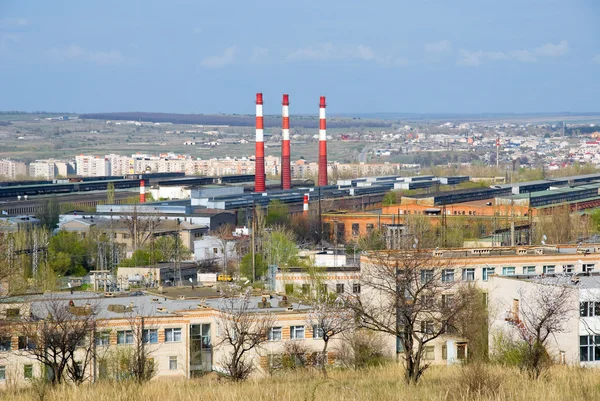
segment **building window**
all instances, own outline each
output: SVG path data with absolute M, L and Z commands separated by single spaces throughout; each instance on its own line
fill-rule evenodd
M 433 321 L 421 321 L 421 332 L 425 334 L 433 334 L 434 330 L 434 325 Z
M 447 345 L 443 344 L 442 347 L 442 360 L 447 360 Z
M 467 353 L 467 344 L 465 343 L 457 343 L 457 358 L 458 360 L 462 360 L 466 359 Z
M 553 265 L 547 265 L 543 266 L 543 273 L 546 274 L 550 274 L 555 273 L 555 266 Z
M 422 307 L 426 309 L 432 309 L 434 306 L 434 297 L 431 295 L 422 295 L 421 298 Z
M 213 248 L 213 252 L 214 254 L 218 254 L 218 248 L 214 247 L 216 248 Z
M 180 342 L 181 340 L 181 335 L 182 333 L 181 328 L 168 328 L 170 329 L 165 329 L 165 342 Z
M 176 370 L 178 369 L 177 356 L 170 356 L 169 359 L 169 370 Z
M 563 272 L 566 273 L 573 273 L 574 271 L 575 266 L 573 265 L 563 265 Z
M 23 369 L 24 379 L 32 379 L 33 377 L 33 365 L 31 364 L 27 364 L 23 366 Z
M 475 279 L 475 269 L 473 268 L 466 268 L 462 270 L 462 277 L 463 281 L 474 281 Z
M 514 275 L 515 273 L 515 267 L 503 267 L 502 272 L 503 275 Z
M 593 361 L 600 361 L 600 336 L 595 336 L 590 335 L 586 336 L 580 336 L 580 361 L 584 362 Z
M 482 277 L 483 281 L 488 281 L 490 275 L 496 274 L 495 273 L 495 268 L 493 267 L 484 267 L 482 270 Z
M 278 341 L 282 340 L 282 327 L 271 327 L 268 333 L 268 340 L 271 341 Z
M 366 229 L 367 233 L 371 233 L 374 229 L 374 225 L 371 223 L 367 223 L 366 225 Z
M 426 360 L 434 360 L 434 355 L 435 347 L 433 346 L 427 346 L 423 347 L 423 359 Z
M 450 294 L 442 294 L 442 308 L 447 308 L 451 307 L 454 301 L 454 295 Z
M 352 223 L 352 235 L 355 236 L 359 236 L 360 232 L 359 223 Z
M 305 327 L 303 326 L 291 326 L 290 329 L 290 338 L 293 339 L 304 339 L 305 337 Z
M 32 342 L 30 340 L 27 336 L 19 336 L 18 339 L 18 349 L 21 350 L 27 350 L 34 349 L 36 345 Z
M 580 302 L 580 316 L 583 317 L 589 317 L 600 316 L 600 302 Z
M 20 309 L 16 308 L 7 308 L 5 314 L 6 312 L 6 318 L 8 319 L 12 319 L 19 318 L 20 316 Z
M 301 286 L 301 290 L 303 295 L 309 295 L 310 293 L 310 284 L 302 284 Z
M 454 269 L 444 269 L 442 272 L 442 282 L 453 282 L 454 280 Z
M 582 271 L 585 272 L 593 272 L 594 270 L 595 264 L 583 264 L 582 267 Z
M 344 292 L 344 284 L 338 284 L 340 283 L 336 284 L 336 293 L 341 294 L 345 293 Z
M 534 266 L 524 266 L 523 269 L 523 274 L 528 275 L 532 275 L 536 274 L 536 267 Z
M 353 294 L 360 294 L 361 288 L 360 283 L 354 283 L 352 289 Z
M 421 270 L 421 281 L 422 283 L 426 283 L 434 279 L 433 278 L 434 273 L 433 269 L 427 269 L 425 270 Z
M 0 381 L 2 381 L 6 380 L 6 367 L 4 365 L 0 365 Z
M 106 346 L 110 345 L 110 333 L 106 332 L 101 332 L 96 334 L 96 336 L 95 341 L 97 346 Z
M 158 343 L 158 330 L 156 329 L 144 329 L 142 335 L 143 344 L 144 343 L 151 343 L 153 344 Z
M 117 344 L 133 344 L 134 340 L 133 330 L 123 330 L 121 331 L 117 331 Z
M 323 337 L 323 329 L 317 325 L 313 325 L 312 327 L 313 333 L 313 339 L 322 339 Z

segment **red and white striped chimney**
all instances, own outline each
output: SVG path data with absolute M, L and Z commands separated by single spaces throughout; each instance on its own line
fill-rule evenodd
M 290 156 L 290 148 L 289 125 L 289 94 L 283 94 L 282 111 L 282 158 L 281 156 L 282 168 L 281 181 L 282 189 L 290 189 L 291 187 Z
M 145 182 L 142 178 L 140 181 L 140 195 L 139 202 L 141 203 L 145 203 Z
M 324 186 L 328 185 L 327 172 L 327 158 L 326 125 L 326 100 L 325 96 L 321 96 L 320 99 L 319 127 L 319 157 L 318 180 L 318 186 Z
M 263 113 L 263 102 L 262 93 L 256 93 L 256 139 L 255 162 L 255 192 L 265 192 L 265 176 L 264 153 L 264 136 Z
M 309 194 L 304 194 L 303 201 L 303 214 L 304 216 L 308 215 L 309 207 Z

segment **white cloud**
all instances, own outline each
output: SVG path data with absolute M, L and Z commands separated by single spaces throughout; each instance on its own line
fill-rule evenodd
M 569 48 L 567 40 L 563 40 L 558 43 L 559 44 L 547 43 L 534 49 L 535 54 L 542 56 L 553 57 L 565 55 L 569 52 Z
M 251 57 L 250 60 L 253 63 L 258 63 L 268 56 L 268 50 L 269 49 L 260 47 L 254 49 Z
M 451 52 L 452 48 L 452 43 L 448 40 L 441 40 L 443 41 L 433 43 L 429 43 L 425 45 L 425 51 L 429 53 L 447 53 Z
M 101 51 L 97 51 L 89 50 L 77 45 L 71 45 L 63 48 L 54 48 L 49 51 L 51 57 L 58 62 L 75 61 L 82 61 L 100 65 L 116 65 L 121 64 L 126 61 L 126 57 L 122 55 L 122 53 L 117 50 Z
M 507 52 L 495 51 L 470 51 L 462 48 L 459 53 L 459 58 L 457 61 L 457 65 L 478 67 L 486 61 L 502 61 L 511 60 L 526 63 L 530 63 L 538 61 L 541 57 L 556 57 L 564 55 L 568 53 L 568 42 L 564 40 L 556 44 L 548 43 L 531 50 L 524 49 Z
M 297 49 L 288 55 L 287 59 L 291 61 L 315 60 L 319 61 L 336 60 L 357 60 L 376 63 L 381 65 L 392 66 L 396 66 L 407 65 L 407 60 L 400 58 L 389 55 L 384 55 L 379 54 L 370 47 L 362 44 L 356 45 L 335 46 L 331 41 L 313 46 Z
M 593 63 L 594 62 L 600 64 L 600 54 L 596 55 L 592 58 Z
M 511 52 L 512 57 L 516 60 L 522 62 L 534 62 L 538 60 L 532 55 L 530 51 L 526 50 L 519 50 Z
M 200 63 L 201 66 L 208 68 L 220 68 L 224 67 L 233 63 L 237 50 L 237 46 L 231 46 L 223 51 L 221 55 L 210 56 L 203 59 Z

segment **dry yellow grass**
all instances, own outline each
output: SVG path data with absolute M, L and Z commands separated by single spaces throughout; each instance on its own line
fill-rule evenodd
M 243 383 L 234 383 L 211 376 L 195 380 L 156 380 L 141 386 L 131 383 L 102 383 L 71 387 L 63 387 L 49 390 L 43 399 L 49 401 L 147 401 L 246 400 L 277 401 L 320 400 L 404 400 L 446 400 L 525 401 L 600 400 L 600 372 L 593 369 L 554 367 L 541 380 L 531 381 L 517 370 L 497 367 L 481 370 L 457 367 L 447 368 L 431 368 L 417 386 L 408 386 L 403 383 L 401 367 L 393 365 L 359 371 L 332 371 L 329 379 L 325 380 L 316 372 L 292 372 L 267 378 L 250 380 Z M 8 390 L 0 394 L 0 399 L 19 401 L 41 400 L 33 389 Z M 477 380 L 466 380 L 467 376 Z

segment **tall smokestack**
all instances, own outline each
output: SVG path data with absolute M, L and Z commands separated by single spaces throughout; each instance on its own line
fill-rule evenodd
M 283 94 L 282 111 L 282 135 L 283 139 L 282 144 L 282 168 L 281 181 L 282 189 L 291 189 L 290 155 L 290 148 L 289 125 L 289 94 Z
M 255 192 L 265 192 L 265 176 L 264 153 L 264 136 L 263 113 L 263 102 L 262 93 L 256 93 L 256 139 L 255 162 Z
M 326 130 L 326 100 L 325 96 L 320 96 L 319 131 L 319 157 L 318 180 L 318 186 L 324 186 L 328 185 L 327 172 L 327 153 Z
M 145 182 L 142 178 L 140 181 L 140 195 L 139 202 L 141 203 L 145 203 Z

